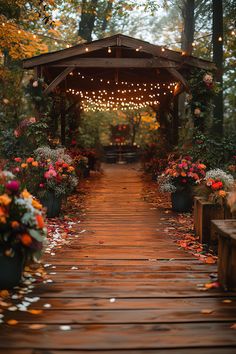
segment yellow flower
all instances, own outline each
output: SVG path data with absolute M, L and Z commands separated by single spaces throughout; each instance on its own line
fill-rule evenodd
M 220 197 L 224 198 L 225 197 L 227 193 L 223 190 L 220 190 L 218 193 Z
M 27 168 L 28 166 L 28 164 L 24 163 L 22 163 L 21 166 L 23 168 Z
M 41 210 L 42 208 L 42 206 L 40 202 L 39 202 L 35 199 L 33 199 L 32 202 L 32 206 L 37 209 Z
M 33 196 L 25 189 L 24 189 L 21 194 L 21 196 L 25 199 L 31 198 Z
M 0 204 L 6 206 L 10 204 L 12 200 L 7 194 L 4 194 L 0 196 Z

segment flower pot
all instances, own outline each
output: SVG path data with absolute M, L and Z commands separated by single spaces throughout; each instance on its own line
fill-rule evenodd
M 85 167 L 83 170 L 83 176 L 84 178 L 88 178 L 90 175 L 90 168 L 89 167 Z
M 61 209 L 62 201 L 62 197 L 58 197 L 52 192 L 47 192 L 46 196 L 40 200 L 43 205 L 47 210 L 47 212 L 46 213 L 48 218 L 51 218 L 59 216 Z
M 19 249 L 15 250 L 13 257 L 7 256 L 5 254 L 5 248 L 3 248 L 0 244 L 0 270 L 1 268 L 0 275 L 0 290 L 5 289 L 10 289 L 19 284 L 21 280 L 22 274 L 24 267 L 24 257 L 23 252 Z
M 190 190 L 186 190 L 178 191 L 177 189 L 177 191 L 171 194 L 172 210 L 178 212 L 190 212 L 192 209 L 193 200 L 191 191 Z

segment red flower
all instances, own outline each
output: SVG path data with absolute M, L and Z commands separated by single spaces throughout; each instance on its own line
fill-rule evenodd
M 217 182 L 213 183 L 211 187 L 212 187 L 213 190 L 218 190 L 222 188 L 223 187 L 223 183 L 219 181 L 220 182 Z

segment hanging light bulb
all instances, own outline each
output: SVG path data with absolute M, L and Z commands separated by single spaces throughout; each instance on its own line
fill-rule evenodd
M 223 40 L 221 36 L 219 36 L 218 39 L 219 42 L 223 42 L 221 41 Z
M 112 48 L 108 47 L 108 53 L 111 53 L 111 49 Z

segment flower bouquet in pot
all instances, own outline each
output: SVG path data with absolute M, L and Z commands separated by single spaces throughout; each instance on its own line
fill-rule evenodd
M 19 176 L 19 178 L 29 190 L 33 194 L 38 198 L 47 209 L 47 217 L 54 217 L 59 215 L 61 208 L 62 199 L 67 197 L 75 188 L 77 186 L 78 180 L 75 173 L 75 169 L 72 164 L 72 160 L 70 156 L 64 153 L 64 149 L 51 149 L 47 147 L 37 148 L 35 152 L 35 158 L 30 157 L 24 160 L 17 158 L 14 159 L 18 164 L 14 169 L 15 173 Z
M 193 201 L 193 186 L 200 183 L 200 182 L 205 176 L 205 172 L 206 166 L 198 162 L 193 162 L 191 156 L 186 156 L 174 161 L 170 161 L 166 169 L 162 175 L 158 179 L 160 190 L 163 192 L 167 192 L 171 193 L 172 207 L 174 211 L 182 212 L 186 212 L 191 210 Z
M 220 169 L 212 169 L 207 172 L 205 178 L 201 181 L 200 185 L 195 188 L 195 191 L 197 195 L 202 197 L 218 205 L 223 206 L 230 191 L 232 191 L 234 186 L 234 179 L 231 174 L 227 173 Z
M 7 171 L 0 171 L 0 270 L 0 289 L 9 288 L 13 287 L 20 282 L 23 269 L 26 262 L 28 263 L 39 260 L 43 249 L 43 245 L 46 240 L 47 230 L 44 223 L 43 207 L 20 183 L 12 173 Z

